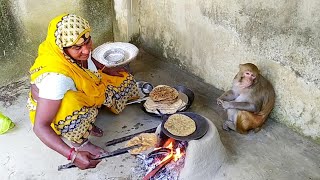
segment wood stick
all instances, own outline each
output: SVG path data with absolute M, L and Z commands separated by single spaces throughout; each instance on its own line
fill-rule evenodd
M 150 129 L 130 135 L 115 139 L 109 141 L 104 144 L 107 146 L 108 146 L 123 142 L 128 140 L 142 133 L 152 133 L 156 131 L 157 127 Z
M 173 155 L 171 155 L 171 157 L 166 160 L 159 165 L 145 176 L 143 179 L 144 180 L 148 180 L 154 176 L 155 176 L 158 171 L 164 166 L 170 162 L 173 158 Z

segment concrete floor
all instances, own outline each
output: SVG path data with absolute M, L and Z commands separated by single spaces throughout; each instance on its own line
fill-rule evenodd
M 223 110 L 217 106 L 215 100 L 222 92 L 174 66 L 155 58 L 141 50 L 136 61 L 131 64 L 131 68 L 137 80 L 149 81 L 154 85 L 163 84 L 172 85 L 185 85 L 195 92 L 195 100 L 189 111 L 195 112 L 211 119 L 219 131 L 221 140 L 227 150 L 229 160 L 221 168 L 214 179 L 247 180 L 280 180 L 284 179 L 297 180 L 320 180 L 320 145 L 313 142 L 299 135 L 281 124 L 269 119 L 261 131 L 256 134 L 241 135 L 234 132 L 223 131 L 221 127 L 225 114 Z M 18 81 L 0 89 L 0 110 L 15 122 L 16 127 L 0 137 L 0 179 L 40 179 L 71 179 L 91 179 L 126 180 L 133 180 L 132 169 L 135 165 L 134 157 L 126 154 L 104 160 L 94 169 L 87 170 L 71 169 L 57 172 L 57 165 L 68 163 L 66 159 L 45 146 L 34 134 L 28 116 L 28 112 L 25 107 L 29 85 L 26 77 Z M 113 115 L 105 109 L 101 109 L 96 124 L 105 130 L 105 136 L 100 138 L 91 137 L 91 141 L 102 147 L 106 141 L 158 126 L 161 122 L 158 118 L 150 116 L 142 111 L 139 104 L 129 106 L 119 115 Z M 124 145 L 122 144 L 106 148 L 109 152 Z

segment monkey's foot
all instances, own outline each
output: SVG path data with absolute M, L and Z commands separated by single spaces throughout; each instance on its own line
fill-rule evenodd
M 233 122 L 228 120 L 226 121 L 225 121 L 223 125 L 223 129 L 227 131 L 231 130 L 236 131 L 236 128 Z
M 230 131 L 231 130 L 228 126 L 227 122 L 224 122 L 222 128 L 226 131 Z
M 256 128 L 254 129 L 254 133 L 256 133 L 260 131 L 261 129 L 261 127 Z

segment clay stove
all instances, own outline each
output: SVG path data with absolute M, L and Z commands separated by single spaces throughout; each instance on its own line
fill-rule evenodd
M 188 142 L 184 141 L 177 141 L 174 148 L 173 155 L 182 154 L 174 160 L 173 156 L 169 159 L 162 160 L 162 167 L 158 166 L 153 167 L 154 169 L 159 168 L 154 172 L 149 173 L 145 174 L 149 177 L 144 176 L 144 180 L 149 179 L 159 179 L 164 180 L 168 179 L 191 180 L 212 180 L 226 158 L 226 155 L 224 147 L 221 142 L 218 131 L 213 123 L 209 119 L 205 118 L 208 122 L 209 126 L 207 133 L 201 138 L 196 140 L 192 140 Z M 159 125 L 156 131 L 156 133 L 160 139 L 160 141 L 164 141 L 166 142 L 164 146 L 162 146 L 162 151 L 169 148 L 165 147 L 173 140 L 164 140 L 162 136 L 166 136 L 161 132 L 161 125 Z M 166 168 L 165 172 L 171 170 L 176 172 L 168 172 L 163 173 L 164 170 L 161 172 L 161 168 Z M 164 152 L 164 154 L 170 154 L 169 150 L 168 152 Z M 158 174 L 156 173 L 161 173 L 163 174 Z M 165 137 L 169 139 L 171 138 Z

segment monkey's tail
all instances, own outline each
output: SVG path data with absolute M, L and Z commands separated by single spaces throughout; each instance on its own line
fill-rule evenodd
M 266 116 L 264 115 L 257 115 L 253 113 L 246 111 L 239 111 L 237 116 L 236 129 L 239 133 L 243 134 L 247 134 L 249 130 L 261 127 L 265 120 L 266 120 Z
M 264 116 L 268 116 L 274 107 L 275 101 L 275 93 L 273 89 L 269 89 L 268 92 L 269 92 L 268 96 L 263 97 L 266 99 L 263 100 L 264 104 L 262 104 L 262 108 L 260 112 L 258 113 L 257 114 L 257 115 Z M 271 84 L 270 85 L 271 87 Z

